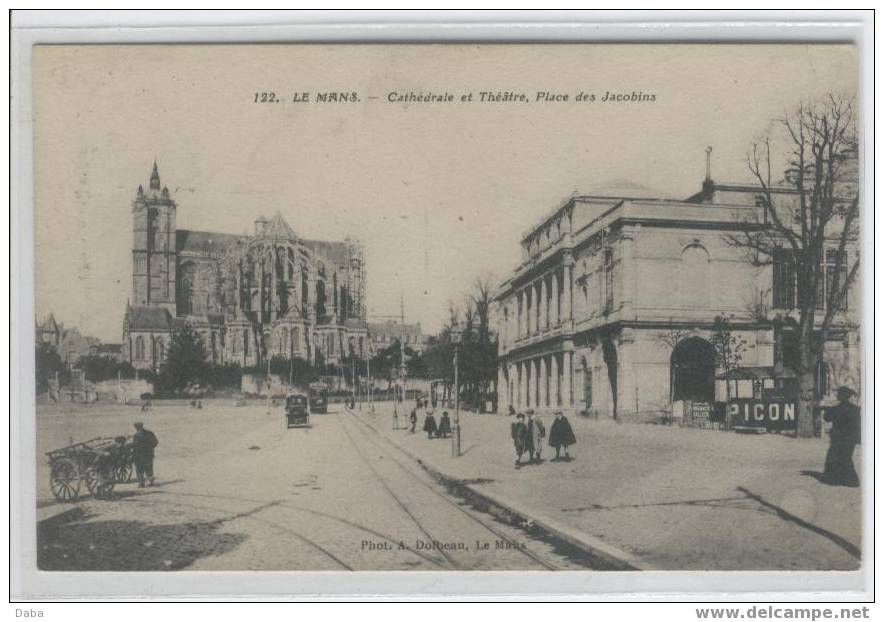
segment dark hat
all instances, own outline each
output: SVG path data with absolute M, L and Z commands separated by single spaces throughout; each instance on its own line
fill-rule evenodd
M 563 411 L 561 410 L 556 410 L 554 414 L 557 415 L 563 415 Z
M 535 414 L 535 411 L 532 409 L 528 409 L 526 412 L 526 414 L 531 415 Z
M 845 385 L 841 385 L 836 390 L 836 394 L 840 396 L 840 395 L 844 395 L 853 396 L 857 393 L 851 388 Z
M 137 428 L 142 428 L 143 426 L 143 422 L 139 421 L 134 423 L 134 427 Z
M 524 419 L 525 415 L 522 413 L 518 413 L 517 416 L 517 418 Z

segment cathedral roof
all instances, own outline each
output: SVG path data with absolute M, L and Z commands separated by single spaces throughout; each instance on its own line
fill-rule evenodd
M 223 252 L 228 249 L 234 246 L 242 239 L 241 236 L 223 233 L 178 229 L 176 232 L 176 248 L 178 252 L 186 252 L 207 254 Z
M 263 231 L 263 237 L 277 239 L 297 241 L 299 239 L 290 225 L 289 225 L 278 211 L 268 223 Z
M 129 331 L 146 330 L 171 330 L 173 327 L 173 319 L 168 310 L 163 307 L 149 306 L 132 306 L 127 309 L 126 316 L 126 320 Z

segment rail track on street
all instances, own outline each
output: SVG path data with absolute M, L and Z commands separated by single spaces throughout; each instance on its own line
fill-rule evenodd
M 201 510 L 208 510 L 226 513 L 231 515 L 236 519 L 252 520 L 294 535 L 314 548 L 319 550 L 338 564 L 348 570 L 357 570 L 307 537 L 276 521 L 226 510 L 212 506 L 166 500 L 164 498 L 163 503 Z M 393 544 L 398 542 L 397 538 L 339 516 L 286 502 L 273 503 L 272 507 L 299 512 L 334 521 L 356 530 L 373 536 Z M 200 498 L 248 503 L 266 503 L 266 500 L 240 496 L 168 491 L 162 491 L 162 496 L 169 495 L 179 497 Z M 417 550 L 409 550 L 412 554 L 426 561 L 439 567 L 445 567 L 438 560 Z
M 387 439 L 378 436 L 376 430 L 349 409 L 345 408 L 346 421 L 355 423 L 367 433 L 362 436 L 367 442 L 387 455 L 387 460 L 395 464 L 402 473 L 441 500 L 450 507 L 455 509 L 462 515 L 491 534 L 497 540 L 510 540 L 511 536 L 507 535 L 491 524 L 489 520 L 479 518 L 475 513 L 468 510 L 449 496 L 416 474 L 399 460 L 391 455 L 392 452 L 404 455 L 401 449 Z M 395 494 L 382 476 L 357 445 L 342 415 L 341 422 L 345 433 L 359 455 L 383 485 L 397 504 L 432 541 L 434 539 L 422 523 L 407 506 L 399 496 Z M 546 570 L 559 570 L 560 568 L 528 550 L 521 548 L 514 549 Z M 444 551 L 440 551 L 455 571 L 463 569 L 458 561 Z

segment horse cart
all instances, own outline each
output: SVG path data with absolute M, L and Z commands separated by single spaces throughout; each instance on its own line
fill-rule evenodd
M 59 501 L 68 502 L 78 499 L 82 483 L 96 498 L 105 498 L 109 496 L 117 482 L 130 482 L 133 472 L 133 452 L 131 442 L 125 437 L 99 437 L 47 452 L 50 468 L 50 484 L 53 494 Z

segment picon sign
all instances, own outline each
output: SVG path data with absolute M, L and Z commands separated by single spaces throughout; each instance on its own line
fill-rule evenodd
M 763 428 L 769 431 L 792 430 L 796 428 L 796 404 L 794 399 L 768 397 L 760 399 L 751 398 L 747 399 L 733 399 L 728 402 L 728 416 L 731 426 L 735 428 Z

